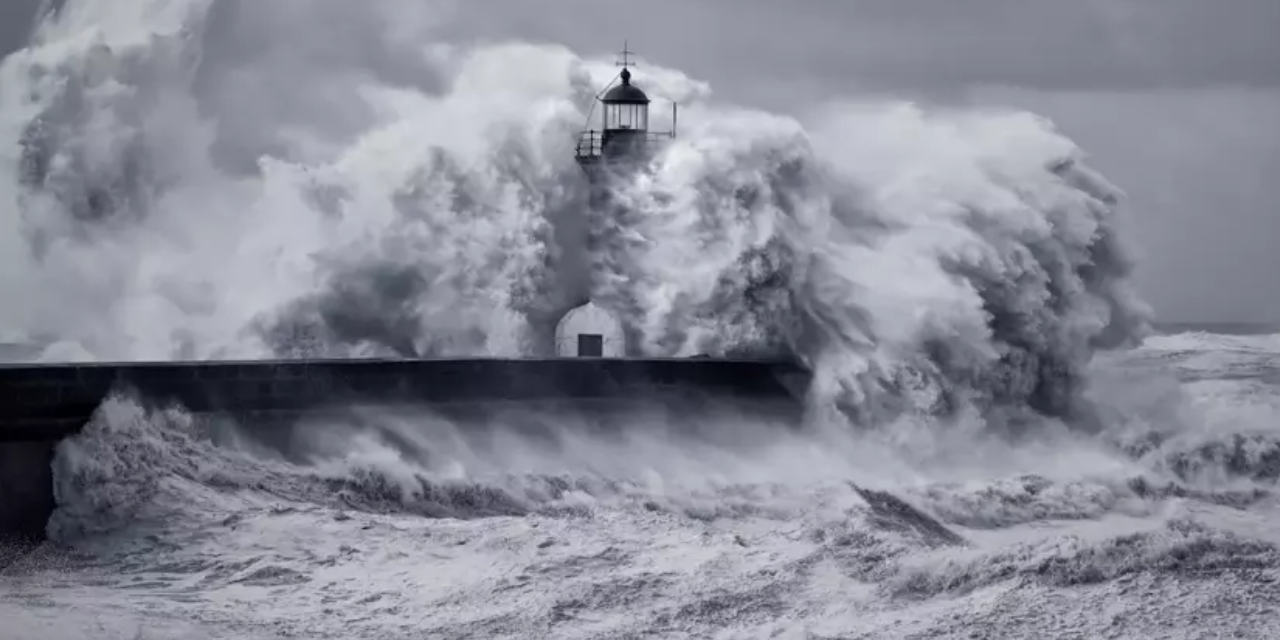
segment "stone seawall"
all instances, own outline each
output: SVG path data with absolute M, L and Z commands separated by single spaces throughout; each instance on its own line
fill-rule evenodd
M 114 392 L 131 393 L 149 403 L 180 406 L 194 413 L 216 413 L 237 416 L 270 416 L 272 425 L 299 415 L 360 404 L 477 406 L 544 401 L 593 403 L 667 401 L 674 397 L 708 397 L 750 402 L 771 401 L 797 404 L 808 377 L 797 366 L 787 363 L 745 360 L 699 359 L 566 358 L 534 360 L 475 359 L 457 360 L 369 360 L 129 363 L 24 365 L 0 364 L 0 536 L 39 536 L 53 507 L 51 461 L 56 442 L 81 430 L 104 400 Z

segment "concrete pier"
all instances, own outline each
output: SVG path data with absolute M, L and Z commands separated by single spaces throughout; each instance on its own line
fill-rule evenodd
M 114 363 L 30 365 L 0 364 L 0 537 L 40 537 L 53 506 L 51 460 L 57 442 L 81 429 L 112 392 L 134 393 L 143 402 L 162 406 L 177 405 L 193 413 L 218 413 L 236 417 L 269 415 L 274 425 L 311 413 L 369 404 L 481 407 L 489 403 L 554 401 L 562 403 L 667 402 L 673 397 L 730 399 L 754 403 L 769 401 L 798 405 L 808 377 L 796 364 L 753 360 L 699 359 L 561 358 L 551 359 L 352 360 Z
M 57 440 L 23 442 L 0 442 L 0 544 L 29 542 L 43 538 L 45 522 L 54 508 L 52 462 Z

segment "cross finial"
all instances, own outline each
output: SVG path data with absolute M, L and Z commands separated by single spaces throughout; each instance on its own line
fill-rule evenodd
M 617 66 L 621 66 L 625 68 L 631 66 L 635 66 L 635 62 L 631 60 L 631 56 L 636 52 L 629 50 L 628 41 L 624 40 L 624 49 L 619 53 L 620 59 L 616 64 Z

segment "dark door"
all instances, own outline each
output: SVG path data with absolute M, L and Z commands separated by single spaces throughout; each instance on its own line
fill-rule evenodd
M 603 354 L 603 336 L 599 334 L 578 334 L 578 357 L 601 357 Z

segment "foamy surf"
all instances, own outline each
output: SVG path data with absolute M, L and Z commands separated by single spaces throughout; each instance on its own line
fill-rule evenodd
M 616 69 L 554 45 L 447 45 L 428 3 L 124 1 L 69 0 L 41 24 L 30 47 L 0 62 L 0 298 L 5 341 L 42 345 L 34 360 L 386 355 L 528 355 L 556 311 L 586 292 L 585 264 L 605 265 L 605 295 L 621 299 L 652 355 L 785 350 L 816 370 L 812 424 L 776 424 L 740 411 L 688 426 L 675 415 L 633 415 L 605 430 L 576 415 L 540 414 L 537 438 L 503 420 L 464 425 L 427 414 L 366 414 L 307 425 L 305 440 L 272 451 L 221 419 L 145 410 L 124 398 L 107 402 L 83 433 L 61 444 L 55 463 L 59 507 L 48 527 L 53 542 L 5 567 L 0 612 L 16 637 L 402 638 L 847 637 L 1148 637 L 1206 628 L 1258 638 L 1276 636 L 1276 397 L 1265 343 L 1205 336 L 1148 339 L 1141 349 L 1094 355 L 1141 340 L 1148 312 L 1129 287 L 1130 259 L 1116 226 L 1120 195 L 1048 121 L 1020 111 L 935 111 L 895 102 L 842 101 L 796 119 L 718 103 L 707 85 L 676 70 L 645 66 L 646 89 L 682 102 L 681 136 L 641 175 L 615 193 L 632 210 L 606 260 L 570 240 L 585 200 L 571 145 L 591 96 Z
M 925 633 L 960 638 L 979 628 L 998 635 L 1146 636 L 1161 629 L 1218 627 L 1265 638 L 1280 576 L 1280 539 L 1272 526 L 1278 507 L 1266 449 L 1238 447 L 1239 439 L 1261 434 L 1275 441 L 1274 421 L 1209 432 L 1194 424 L 1152 423 L 1166 400 L 1159 396 L 1096 436 L 1045 424 L 1013 441 L 942 421 L 877 430 L 784 430 L 738 418 L 731 425 L 743 435 L 736 445 L 665 433 L 653 438 L 590 429 L 566 415 L 557 441 L 527 440 L 518 431 L 468 441 L 470 430 L 425 416 L 382 416 L 383 428 L 416 427 L 438 445 L 396 450 L 369 423 L 354 431 L 317 424 L 342 440 L 302 463 L 247 448 L 178 412 L 147 414 L 124 400 L 107 405 L 90 428 L 58 451 L 61 506 L 49 529 L 76 554 L 49 572 L 37 553 L 7 572 L 22 591 L 2 598 L 11 605 L 40 598 L 99 602 L 83 619 L 135 620 L 140 630 L 153 618 L 195 621 L 212 637 L 233 632 L 249 637 L 543 637 L 596 638 L 675 634 L 703 637 L 796 637 Z

